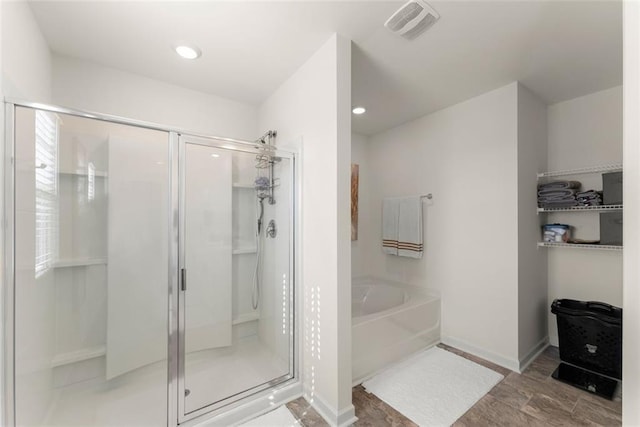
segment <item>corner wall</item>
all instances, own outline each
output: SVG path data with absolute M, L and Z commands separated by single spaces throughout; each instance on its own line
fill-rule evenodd
M 11 98 L 36 102 L 47 103 L 51 101 L 51 53 L 27 2 L 22 0 L 1 2 L 2 14 L 2 53 L 3 57 L 2 82 L 4 96 Z
M 518 82 L 518 148 L 517 160 L 518 204 L 518 354 L 521 369 L 536 356 L 538 351 L 546 347 L 548 341 L 547 314 L 548 310 L 547 297 L 547 255 L 544 249 L 539 249 L 536 244 L 540 237 L 540 219 L 537 213 L 537 173 L 547 170 L 547 114 L 546 105 L 526 87 Z
M 640 114 L 640 2 L 624 2 L 624 166 L 625 170 L 624 195 L 624 280 L 623 288 L 624 296 L 623 319 L 623 414 L 622 423 L 629 426 L 640 425 L 640 365 L 640 307 L 640 251 L 640 147 L 640 125 L 638 121 Z
M 350 216 L 348 207 L 350 191 L 350 110 L 351 48 L 350 41 L 334 34 L 323 46 L 264 102 L 259 111 L 260 128 L 278 129 L 278 144 L 282 146 L 297 146 L 301 163 L 300 198 L 299 254 L 303 255 L 297 264 L 301 267 L 299 288 L 303 295 L 298 301 L 304 307 L 298 307 L 301 318 L 299 329 L 302 355 L 301 372 L 307 398 L 331 425 L 347 425 L 354 421 L 354 411 L 351 401 L 351 327 L 350 297 Z
M 362 209 L 371 217 L 370 224 L 362 233 L 374 236 L 367 256 L 368 274 L 439 291 L 442 298 L 442 337 L 443 341 L 513 369 L 518 370 L 518 240 L 517 104 L 518 84 L 513 83 L 371 137 L 369 144 L 370 187 L 371 196 L 368 208 Z M 423 204 L 425 251 L 422 260 L 406 259 L 383 254 L 381 248 L 381 204 L 384 197 L 433 193 L 433 199 Z

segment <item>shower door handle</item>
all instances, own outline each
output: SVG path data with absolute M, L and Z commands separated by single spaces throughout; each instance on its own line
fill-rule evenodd
M 181 270 L 181 289 L 182 291 L 186 291 L 187 287 L 186 280 L 186 270 L 187 269 L 183 268 Z

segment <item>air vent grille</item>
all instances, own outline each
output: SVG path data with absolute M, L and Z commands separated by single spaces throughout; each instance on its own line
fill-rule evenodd
M 397 11 L 385 22 L 385 26 L 395 33 L 409 40 L 413 40 L 432 26 L 439 19 L 439 15 L 432 7 L 422 0 L 411 0 L 403 6 Z
M 404 33 L 402 36 L 410 40 L 414 39 L 424 32 L 436 22 L 437 18 L 431 14 L 427 14 L 425 18 L 419 22 L 415 26 Z
M 395 32 L 402 30 L 410 21 L 414 19 L 425 9 L 417 3 L 409 3 L 390 18 L 387 24 L 388 28 Z

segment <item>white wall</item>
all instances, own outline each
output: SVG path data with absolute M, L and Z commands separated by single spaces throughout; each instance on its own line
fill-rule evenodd
M 6 418 L 5 399 L 5 386 L 6 382 L 5 363 L 5 344 L 4 340 L 5 334 L 5 309 L 4 305 L 5 301 L 5 286 L 4 279 L 5 275 L 4 262 L 0 263 L 0 348 L 0 423 L 5 425 L 9 423 Z M 0 189 L 0 219 L 1 223 L 5 223 L 4 212 L 4 175 L 5 171 L 4 164 L 4 155 L 0 155 L 0 174 L 2 185 Z M 4 23 L 3 25 L 4 13 L 3 3 L 0 3 L 0 70 L 3 70 L 3 63 L 4 49 L 2 49 Z M 0 257 L 4 261 L 5 253 L 4 242 L 5 238 L 4 227 L 0 227 Z M 0 119 L 0 141 L 4 142 L 4 134 L 5 130 L 4 125 L 4 105 L 1 110 Z M 4 100 L 4 85 L 0 79 L 0 99 Z
M 53 55 L 53 103 L 67 107 L 110 114 L 172 126 L 188 131 L 233 138 L 253 140 L 262 133 L 257 128 L 257 107 L 173 85 L 131 73 L 85 61 L 62 56 Z
M 5 344 L 4 340 L 5 334 L 5 309 L 4 305 L 5 301 L 4 295 L 6 290 L 4 280 L 5 275 L 4 262 L 0 263 L 0 348 L 0 423 L 7 425 L 8 421 L 5 416 L 6 415 L 5 404 L 5 386 L 6 382 L 5 363 Z M 3 34 L 4 24 L 3 26 L 4 12 L 3 4 L 0 2 L 0 70 L 3 70 L 3 59 L 4 53 L 2 48 L 2 44 L 4 39 Z M 5 223 L 4 212 L 4 178 L 0 178 L 2 185 L 0 189 L 0 219 L 1 223 Z M 4 261 L 5 253 L 4 242 L 5 238 L 4 227 L 0 227 L 0 258 Z M 0 119 L 0 141 L 4 142 L 4 134 L 5 130 L 4 125 L 4 105 L 1 110 Z M 0 155 L 0 177 L 4 177 L 5 170 L 4 165 L 4 155 Z M 0 80 L 0 99 L 4 99 L 4 86 Z
M 26 1 L 5 2 L 1 3 L 2 13 L 2 49 L 3 55 L 2 84 L 5 97 L 46 103 L 51 101 L 51 55 L 47 44 Z
M 552 171 L 618 163 L 622 163 L 622 88 L 620 86 L 549 106 L 547 110 L 548 130 L 548 169 Z M 602 301 L 617 306 L 622 306 L 622 252 L 607 251 L 567 250 L 548 248 L 548 306 L 556 298 Z M 599 217 L 597 213 L 559 213 L 554 215 L 547 214 L 546 222 L 557 222 L 575 225 L 575 236 L 579 238 L 599 238 Z M 601 174 L 590 174 L 569 177 L 581 181 L 584 189 L 602 189 Z M 558 345 L 556 318 L 548 310 L 549 334 L 551 345 Z
M 293 75 L 268 98 L 260 108 L 259 117 L 260 128 L 278 129 L 278 144 L 285 145 L 299 142 L 302 175 L 299 192 L 301 211 L 301 280 L 303 308 L 301 321 L 302 363 L 302 374 L 306 392 L 314 405 L 331 424 L 345 424 L 351 420 L 354 414 L 351 402 L 351 340 L 350 293 L 350 215 L 349 210 L 350 142 L 350 42 L 335 34 Z
M 547 341 L 547 313 L 549 309 L 547 302 L 547 253 L 538 249 L 536 243 L 540 236 L 540 221 L 536 211 L 537 206 L 536 193 L 537 180 L 536 173 L 547 169 L 547 132 L 546 105 L 534 94 L 522 84 L 518 84 L 518 154 L 517 159 L 518 175 L 518 337 L 519 357 L 521 368 Z
M 375 236 L 368 255 L 369 274 L 440 291 L 442 299 L 442 330 L 443 340 L 515 369 L 518 365 L 517 286 L 518 279 L 517 126 L 517 82 L 503 87 L 371 137 L 369 157 L 370 204 L 364 209 L 371 218 L 369 229 L 361 231 Z M 383 255 L 381 248 L 381 204 L 384 197 L 422 194 L 433 193 L 433 199 L 424 203 L 425 256 L 420 260 Z
M 16 98 L 42 102 L 50 102 L 51 94 L 51 61 L 50 52 L 27 3 L 23 1 L 0 2 L 0 69 L 2 73 L 0 85 L 0 99 L 9 98 Z M 54 322 L 54 314 L 50 307 L 49 301 L 53 298 L 54 279 L 52 274 L 46 274 L 35 280 L 26 271 L 29 266 L 22 265 L 23 269 L 20 273 L 25 280 L 24 291 L 35 296 L 30 312 L 21 313 L 17 320 L 22 330 L 31 332 L 33 336 L 24 349 L 18 349 L 24 362 L 17 373 L 25 376 L 27 389 L 21 388 L 17 392 L 26 391 L 27 399 L 22 399 L 17 404 L 18 408 L 29 408 L 22 422 L 38 422 L 44 415 L 51 396 L 52 372 L 50 365 L 51 356 L 54 350 L 51 339 L 53 335 L 51 327 Z M 4 141 L 4 113 L 0 125 L 0 140 Z M 1 420 L 6 421 L 7 413 L 2 395 L 2 409 Z M 4 311 L 5 285 L 3 281 L 0 303 Z M 4 346 L 0 355 L 0 363 L 4 367 Z M 31 210 L 30 206 L 25 205 L 21 207 L 26 211 Z M 22 230 L 33 235 L 33 227 L 29 230 Z M 1 176 L 4 176 L 4 167 L 0 167 Z M 0 190 L 0 195 L 4 195 L 4 186 Z M 0 163 L 4 166 L 4 154 Z M 2 268 L 2 279 L 4 279 L 4 269 Z M 28 252 L 28 242 L 33 240 L 26 239 Z
M 624 198 L 625 207 L 624 240 L 625 244 L 624 255 L 623 370 L 623 425 L 640 425 L 640 366 L 638 362 L 640 358 L 640 318 L 640 262 L 640 146 L 640 126 L 638 120 L 640 116 L 640 2 L 624 2 L 624 165 L 625 169 Z
M 351 242 L 351 273 L 353 277 L 357 277 L 364 276 L 368 274 L 367 270 L 368 266 L 366 257 L 368 248 L 373 244 L 373 236 L 369 233 L 363 231 L 371 229 L 369 223 L 370 215 L 368 210 L 370 205 L 369 198 L 369 185 L 368 142 L 368 138 L 363 135 L 352 133 L 351 142 L 351 162 L 359 165 L 359 176 L 358 197 L 359 201 L 358 230 L 358 239 Z

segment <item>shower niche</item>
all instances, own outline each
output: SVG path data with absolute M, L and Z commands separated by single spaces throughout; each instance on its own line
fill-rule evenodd
M 267 142 L 252 143 L 191 136 L 167 130 L 95 118 L 57 109 L 9 104 L 14 139 L 7 152 L 15 159 L 7 175 L 15 202 L 6 207 L 9 223 L 7 264 L 15 267 L 6 273 L 10 287 L 7 332 L 14 342 L 10 352 L 10 412 L 8 418 L 15 425 L 173 426 L 200 417 L 223 416 L 228 409 L 260 399 L 297 380 L 294 353 L 293 215 L 294 153 L 277 150 Z M 256 179 L 265 175 L 265 159 L 270 176 L 273 205 L 256 188 Z M 267 224 L 274 220 L 278 225 L 277 237 L 267 236 Z

